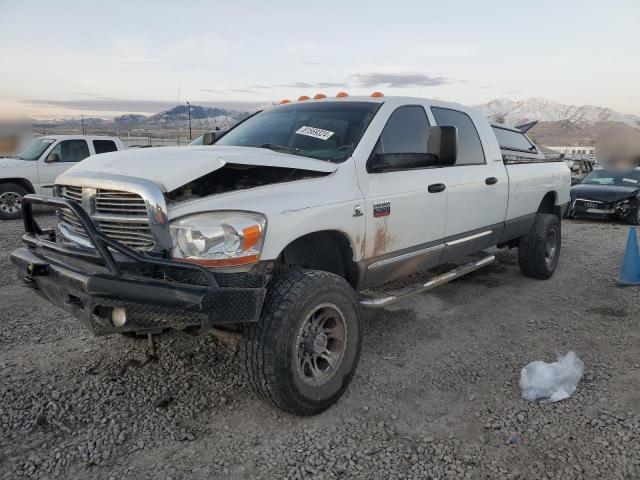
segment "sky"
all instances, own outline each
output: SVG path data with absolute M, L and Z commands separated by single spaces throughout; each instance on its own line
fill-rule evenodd
M 124 113 L 154 113 L 181 102 L 209 105 L 254 105 L 321 92 L 331 96 L 343 90 L 355 95 L 379 90 L 388 95 L 409 95 L 475 104 L 501 97 L 517 100 L 539 96 L 563 103 L 605 106 L 623 113 L 640 114 L 640 45 L 636 37 L 640 18 L 640 0 L 486 1 L 463 0 L 361 1 L 166 1 L 70 1 L 0 0 L 0 115 L 25 115 L 35 118 L 53 118 L 83 115 L 109 117 Z

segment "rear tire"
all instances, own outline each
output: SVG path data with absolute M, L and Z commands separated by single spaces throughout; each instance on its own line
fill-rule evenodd
M 519 265 L 522 273 L 526 276 L 538 279 L 548 279 L 553 275 L 558 263 L 561 247 L 561 230 L 560 221 L 555 215 L 549 214 L 537 214 L 536 218 L 533 225 L 527 235 L 521 238 L 518 248 L 518 253 Z
M 17 219 L 22 217 L 22 209 L 21 211 L 22 198 L 29 193 L 23 186 L 13 183 L 4 183 L 0 185 L 0 220 L 10 220 Z
M 260 320 L 254 324 L 247 324 L 244 329 L 241 350 L 249 383 L 262 400 L 286 412 L 298 415 L 315 415 L 327 409 L 337 401 L 347 388 L 355 372 L 359 360 L 362 342 L 360 323 L 361 313 L 355 292 L 343 278 L 327 272 L 314 270 L 292 270 L 273 280 L 268 289 Z

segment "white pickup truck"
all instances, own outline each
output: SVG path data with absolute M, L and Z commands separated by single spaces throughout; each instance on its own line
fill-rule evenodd
M 375 96 L 305 99 L 263 109 L 242 122 L 211 145 L 116 152 L 89 158 L 57 178 L 55 198 L 31 194 L 24 199 L 26 247 L 14 251 L 11 258 L 24 285 L 71 313 L 96 334 L 124 333 L 157 334 L 166 329 L 212 328 L 239 336 L 250 384 L 265 401 L 288 412 L 309 416 L 330 407 L 344 392 L 356 370 L 362 342 L 361 308 L 380 308 L 491 263 L 495 257 L 482 251 L 491 247 L 517 247 L 522 274 L 539 279 L 550 278 L 558 264 L 561 242 L 560 220 L 569 201 L 570 173 L 563 161 L 548 161 L 522 131 L 489 123 L 479 111 L 456 104 L 417 98 Z M 397 278 L 454 262 L 459 266 L 396 292 L 380 286 Z M 55 230 L 41 230 L 30 211 L 33 204 L 57 206 L 58 224 Z M 378 295 L 365 294 L 375 286 Z
M 120 140 L 114 137 L 78 135 L 50 135 L 34 139 L 21 150 L 16 156 L 0 157 L 0 220 L 14 219 L 20 217 L 22 198 L 28 193 L 47 194 L 53 194 L 53 187 L 55 178 L 78 162 L 94 154 L 123 150 L 124 146 Z

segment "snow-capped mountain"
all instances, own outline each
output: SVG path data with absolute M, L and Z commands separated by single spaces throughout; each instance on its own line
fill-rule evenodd
M 245 118 L 248 114 L 247 112 L 220 108 L 214 108 L 195 105 L 191 105 L 191 123 L 194 128 L 227 128 L 233 125 L 239 120 Z M 141 118 L 137 120 L 136 125 L 139 128 L 143 127 L 170 128 L 183 128 L 188 125 L 189 112 L 187 105 L 179 105 L 169 110 L 161 112 L 157 114 Z
M 489 118 L 502 120 L 508 125 L 516 125 L 536 120 L 543 122 L 567 121 L 579 125 L 593 125 L 603 122 L 613 122 L 622 123 L 640 129 L 640 117 L 633 115 L 622 114 L 609 108 L 587 105 L 579 106 L 563 104 L 542 98 L 531 98 L 526 100 L 516 101 L 503 98 L 499 98 L 478 106 Z

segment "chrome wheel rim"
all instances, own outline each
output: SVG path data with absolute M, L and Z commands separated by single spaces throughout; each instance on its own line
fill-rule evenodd
M 22 200 L 22 196 L 15 192 L 5 192 L 0 195 L 0 209 L 3 213 L 12 214 L 19 212 L 21 209 Z
M 556 252 L 557 246 L 557 235 L 555 230 L 551 230 L 547 238 L 545 245 L 545 263 L 550 266 L 554 260 Z
M 302 323 L 297 335 L 295 356 L 298 375 L 307 385 L 316 386 L 324 384 L 333 377 L 340 366 L 346 350 L 347 338 L 347 325 L 343 314 L 335 304 L 325 303 L 314 307 Z

